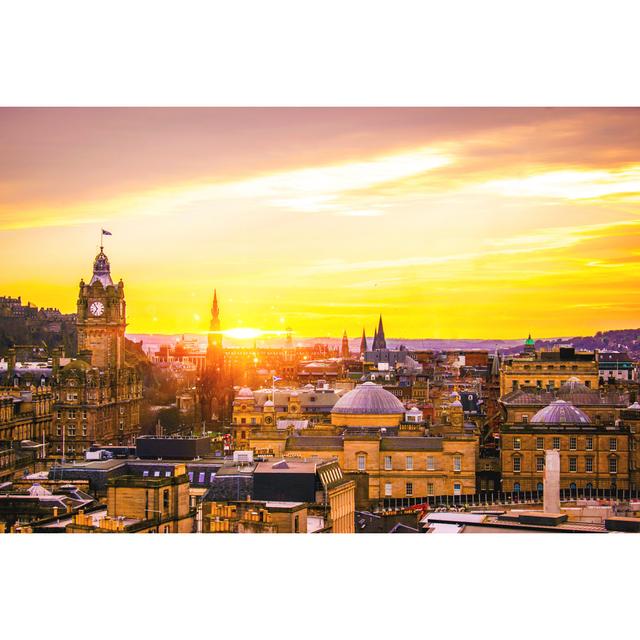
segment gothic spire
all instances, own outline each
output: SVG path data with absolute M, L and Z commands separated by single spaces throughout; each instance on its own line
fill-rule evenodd
M 363 355 L 362 356 L 366 353 L 367 349 L 367 340 L 365 330 L 363 326 L 362 335 L 360 346 L 360 355 Z
M 375 333 L 373 348 L 375 350 L 382 350 L 386 349 L 386 341 L 385 337 L 383 324 L 382 320 L 382 316 L 380 315 L 378 327 Z

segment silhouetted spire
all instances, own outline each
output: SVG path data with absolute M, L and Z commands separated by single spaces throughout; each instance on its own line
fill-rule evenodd
M 360 356 L 364 356 L 367 350 L 367 340 L 365 330 L 363 326 L 362 336 L 360 346 Z
M 214 294 L 212 308 L 211 312 L 212 314 L 212 323 L 216 321 L 219 322 L 219 310 L 217 298 L 217 291 L 218 290 L 214 289 Z
M 217 292 L 214 288 L 214 294 L 211 312 L 211 316 L 208 337 L 208 344 L 206 358 L 207 368 L 220 368 L 223 359 L 222 342 L 222 336 L 220 328 L 219 308 L 217 298 Z
M 381 314 L 379 320 L 378 328 L 375 334 L 373 346 L 373 350 L 382 350 L 386 349 L 386 342 L 383 325 L 382 318 Z

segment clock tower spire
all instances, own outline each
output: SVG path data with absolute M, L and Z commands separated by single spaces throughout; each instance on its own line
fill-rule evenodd
M 124 285 L 121 279 L 116 285 L 112 281 L 109 260 L 101 247 L 94 261 L 92 277 L 88 285 L 81 279 L 77 307 L 78 352 L 91 351 L 90 365 L 102 369 L 113 368 L 117 370 L 124 366 L 124 337 L 126 326 L 126 310 L 124 294 Z

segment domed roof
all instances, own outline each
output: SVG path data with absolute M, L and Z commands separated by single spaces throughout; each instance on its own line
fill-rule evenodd
M 91 365 L 84 360 L 79 358 L 73 360 L 64 366 L 64 370 L 74 370 L 72 369 L 84 370 L 91 369 Z
M 536 413 L 532 419 L 532 423 L 551 423 L 588 424 L 591 422 L 588 416 L 582 411 L 568 402 L 561 400 L 556 400 Z
M 367 382 L 358 385 L 339 399 L 332 409 L 332 413 L 341 414 L 365 414 L 382 415 L 403 414 L 405 409 L 402 403 L 391 393 L 382 388 L 383 387 L 372 382 Z
M 274 407 L 274 403 L 273 401 L 269 399 L 264 403 L 263 407 Z
M 579 378 L 574 376 L 575 377 L 570 377 L 567 381 L 562 384 L 559 390 L 559 393 L 593 393 L 593 389 L 590 388 L 581 382 Z
M 253 399 L 254 397 L 252 390 L 248 387 L 242 387 L 238 392 L 236 398 L 240 398 Z

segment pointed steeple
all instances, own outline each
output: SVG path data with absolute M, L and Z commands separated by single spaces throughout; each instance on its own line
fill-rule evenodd
M 207 353 L 206 357 L 207 367 L 212 368 L 217 368 L 221 366 L 223 356 L 222 345 L 222 335 L 220 329 L 219 307 L 217 299 L 217 290 L 214 289 L 213 303 L 212 303 L 210 324 L 209 328 Z
M 346 330 L 345 329 L 342 340 L 341 352 L 341 356 L 343 359 L 347 359 L 351 356 L 350 355 L 349 343 Z
M 367 350 L 367 340 L 365 330 L 363 326 L 362 336 L 360 346 L 360 356 L 364 356 Z
M 383 324 L 382 320 L 382 316 L 380 315 L 378 327 L 374 337 L 373 350 L 382 350 L 386 349 L 386 341 L 385 337 Z
M 219 322 L 219 308 L 217 298 L 217 291 L 218 290 L 214 289 L 214 294 L 211 313 L 212 313 L 212 322 L 217 321 Z
M 490 375 L 496 378 L 499 376 L 500 370 L 500 360 L 497 348 L 496 348 L 494 356 L 492 360 Z

